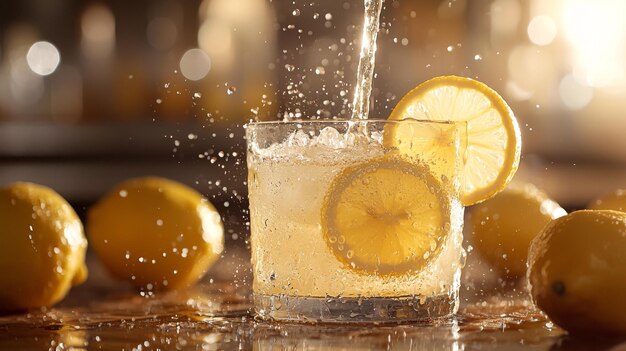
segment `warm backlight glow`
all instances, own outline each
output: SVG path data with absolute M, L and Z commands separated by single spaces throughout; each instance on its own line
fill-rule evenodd
M 612 85 L 624 82 L 624 69 L 626 43 L 626 2 L 622 0 L 570 0 L 565 3 L 563 18 L 563 23 L 566 36 L 571 43 L 575 51 L 575 63 L 574 74 L 577 80 L 586 85 L 597 87 Z

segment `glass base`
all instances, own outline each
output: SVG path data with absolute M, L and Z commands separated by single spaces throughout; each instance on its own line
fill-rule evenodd
M 253 298 L 257 315 L 264 319 L 318 323 L 316 322 L 341 323 L 385 323 L 422 322 L 454 315 L 458 309 L 458 294 L 444 295 L 425 299 L 415 296 L 354 298 L 338 297 L 328 297 L 324 298 L 295 296 L 254 294 Z

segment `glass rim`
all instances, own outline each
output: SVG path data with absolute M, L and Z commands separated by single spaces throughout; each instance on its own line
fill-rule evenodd
M 442 125 L 467 124 L 467 121 L 439 120 L 416 119 L 410 118 L 399 120 L 377 119 L 330 119 L 308 120 L 289 120 L 259 121 L 255 121 L 249 122 L 244 125 L 245 127 L 252 126 L 269 126 L 292 125 L 304 124 L 309 125 L 325 125 L 341 123 L 348 123 L 353 122 L 356 124 L 362 123 L 369 124 L 383 123 L 394 124 L 404 124 L 408 123 Z

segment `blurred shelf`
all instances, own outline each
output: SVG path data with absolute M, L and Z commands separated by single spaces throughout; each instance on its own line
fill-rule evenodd
M 230 128 L 217 124 L 205 126 L 195 123 L 150 122 L 115 124 L 65 124 L 45 122 L 5 122 L 0 124 L 0 158 L 13 157 L 98 157 L 131 158 L 142 156 L 153 156 L 159 158 L 170 158 L 191 149 L 196 149 L 204 151 L 211 149 L 226 150 L 237 146 L 237 141 L 243 139 L 229 138 L 227 134 L 243 135 L 243 128 Z M 180 145 L 174 145 L 177 139 Z
M 224 126 L 216 125 L 205 126 L 191 123 L 165 123 L 161 122 L 129 124 L 88 124 L 62 125 L 50 123 L 12 123 L 0 123 L 0 185 L 18 181 L 30 181 L 49 186 L 74 203 L 91 203 L 111 188 L 115 183 L 128 178 L 144 176 L 161 176 L 176 180 L 195 188 L 208 197 L 221 202 L 231 197 L 233 190 L 245 197 L 245 143 L 243 139 L 243 128 L 232 130 Z M 220 186 L 214 184 L 219 180 Z

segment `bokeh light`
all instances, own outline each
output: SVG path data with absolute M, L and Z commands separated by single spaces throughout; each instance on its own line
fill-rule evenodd
M 218 21 L 205 21 L 201 26 L 198 32 L 198 40 L 200 48 L 201 48 L 207 52 L 217 54 L 227 54 L 230 52 L 232 45 L 231 29 Z
M 60 54 L 57 48 L 49 42 L 44 41 L 40 41 L 33 44 L 28 51 L 26 58 L 29 68 L 35 73 L 42 76 L 47 76 L 54 72 L 60 63 Z
M 180 61 L 180 68 L 182 73 L 184 77 L 190 80 L 195 81 L 199 80 L 205 77 L 209 73 L 211 66 L 211 61 L 209 57 L 206 52 L 198 48 L 194 48 L 189 50 L 185 52 Z
M 95 4 L 89 6 L 82 15 L 81 22 L 82 35 L 81 44 L 83 52 L 87 57 L 94 58 L 101 58 L 109 56 L 112 53 L 115 46 L 115 19 L 110 9 L 102 4 Z
M 593 89 L 587 86 L 580 84 L 572 74 L 566 76 L 560 81 L 559 88 L 559 95 L 564 105 L 569 109 L 574 110 L 578 110 L 583 108 L 589 104 L 593 96 Z
M 533 18 L 530 22 L 527 29 L 528 36 L 531 42 L 537 45 L 544 46 L 551 44 L 554 40 L 557 34 L 557 28 L 556 24 L 552 18 L 544 15 L 540 15 Z

